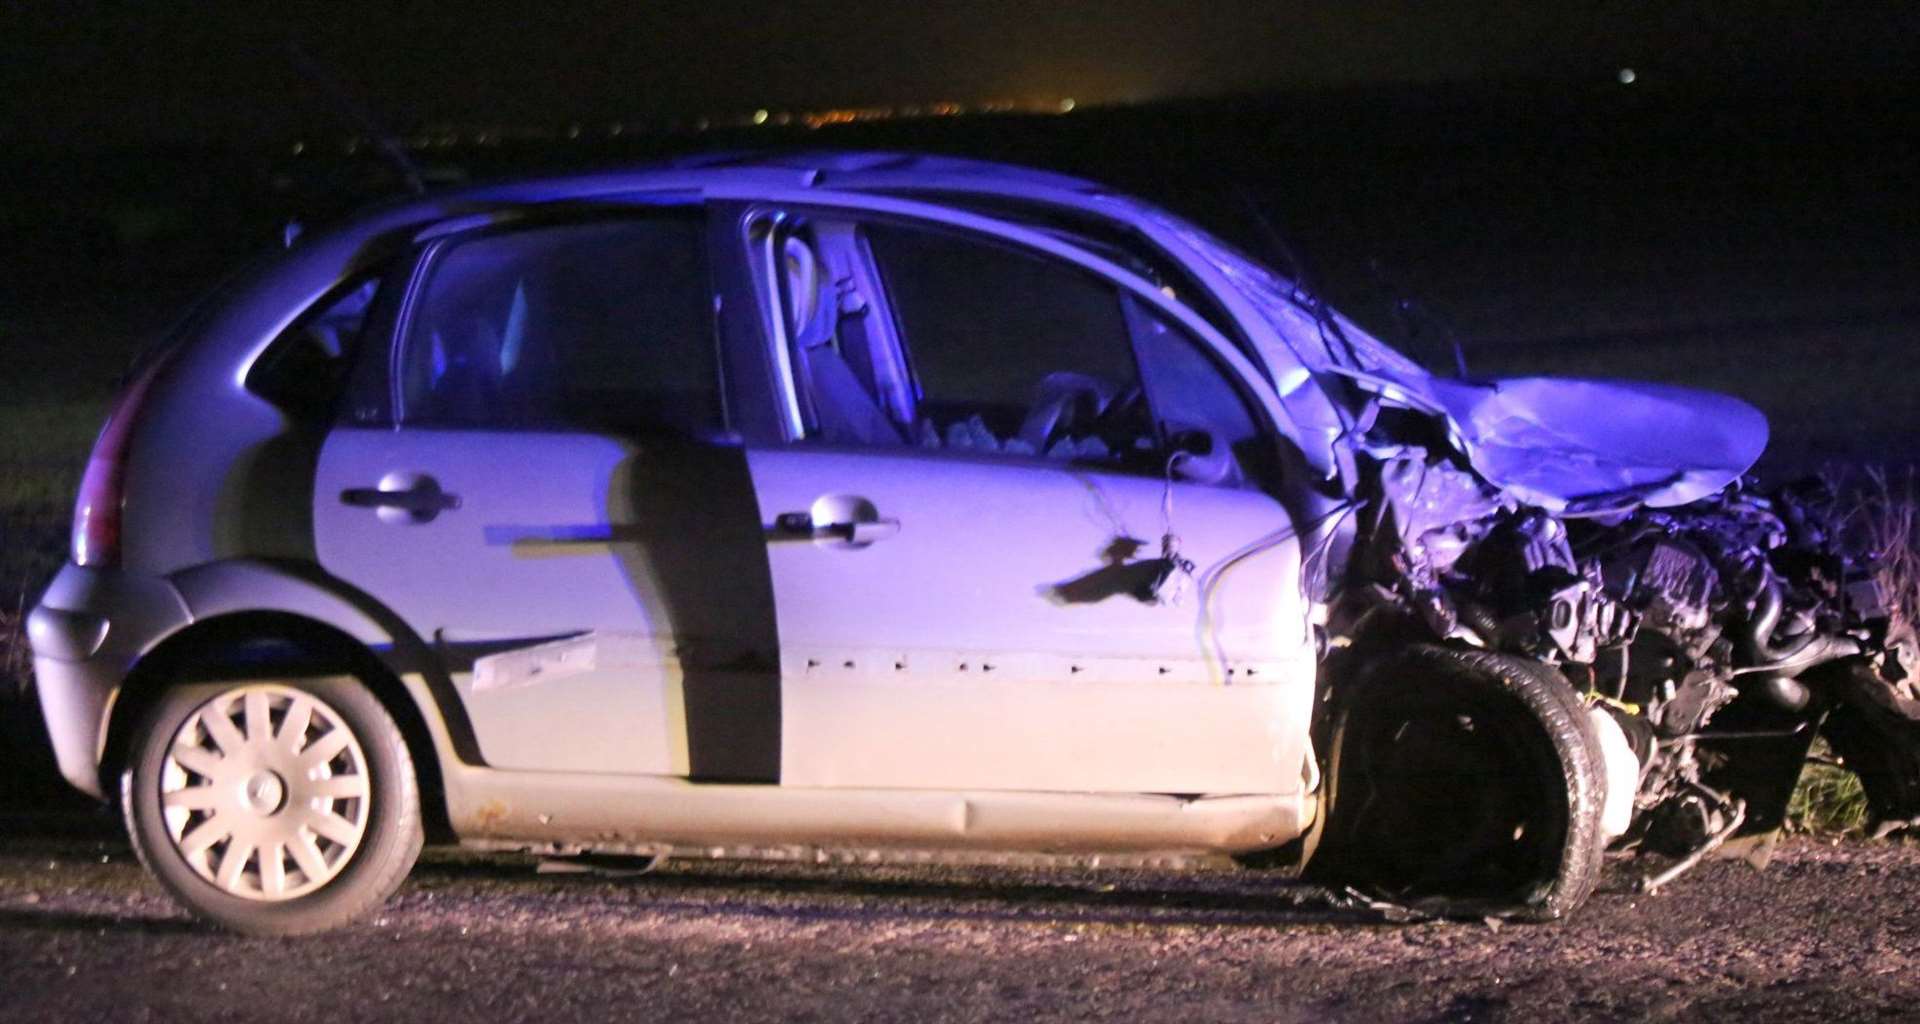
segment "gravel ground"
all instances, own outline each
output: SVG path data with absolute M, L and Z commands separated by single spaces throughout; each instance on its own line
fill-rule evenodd
M 1477 1021 L 1570 1019 L 1777 1020 L 1915 1019 L 1920 1013 L 1920 846 L 1790 841 L 1765 873 L 1737 863 L 1710 863 L 1653 898 L 1632 892 L 1632 864 L 1615 864 L 1601 893 L 1573 922 L 1542 926 L 1389 922 L 1313 889 L 1251 872 L 1050 872 L 941 868 L 892 869 L 676 862 L 639 878 L 536 874 L 530 860 L 432 852 L 381 916 L 355 931 L 301 940 L 238 939 L 190 922 L 146 879 L 123 842 L 89 831 L 0 821 L 0 1018 L 39 1021 L 304 1020 L 888 1020 Z

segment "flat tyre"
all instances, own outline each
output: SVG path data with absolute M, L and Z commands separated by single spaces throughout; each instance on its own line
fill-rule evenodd
M 1605 786 L 1600 741 L 1584 705 L 1559 673 L 1539 662 L 1498 653 L 1421 644 L 1380 656 L 1337 696 L 1331 735 L 1327 832 L 1309 867 L 1309 878 L 1357 888 L 1371 896 L 1450 915 L 1552 920 L 1565 916 L 1587 900 L 1599 880 L 1605 843 L 1601 825 Z

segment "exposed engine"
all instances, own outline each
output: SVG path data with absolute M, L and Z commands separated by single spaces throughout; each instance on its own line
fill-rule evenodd
M 1519 502 L 1484 482 L 1456 459 L 1404 447 L 1373 452 L 1372 494 L 1362 513 L 1344 609 L 1331 624 L 1336 636 L 1370 608 L 1389 607 L 1416 618 L 1438 639 L 1534 658 L 1556 667 L 1625 736 L 1638 777 L 1631 823 L 1614 842 L 1684 859 L 1682 868 L 1734 836 L 1769 834 L 1780 826 L 1799 766 L 1829 714 L 1909 707 L 1913 638 L 1873 547 L 1843 515 L 1833 489 L 1817 481 L 1763 493 L 1745 479 L 1706 499 L 1671 508 L 1626 507 L 1555 515 Z M 1867 779 L 1883 829 L 1906 825 L 1920 809 L 1910 795 Z

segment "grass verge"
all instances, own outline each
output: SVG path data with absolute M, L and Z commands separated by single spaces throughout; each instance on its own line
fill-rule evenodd
M 1863 786 L 1857 775 L 1836 763 L 1824 740 L 1815 743 L 1809 762 L 1805 763 L 1787 809 L 1786 827 L 1789 832 L 1819 836 L 1863 836 L 1868 821 L 1869 809 Z

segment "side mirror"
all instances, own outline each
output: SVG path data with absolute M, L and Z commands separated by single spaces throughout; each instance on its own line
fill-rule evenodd
M 1213 455 L 1216 448 L 1215 438 L 1212 432 L 1202 427 L 1184 426 L 1169 424 L 1169 443 L 1172 451 L 1196 458 L 1203 458 Z
M 1225 480 L 1233 470 L 1233 459 L 1229 449 L 1214 432 L 1205 426 L 1171 422 L 1164 425 L 1169 446 L 1169 471 L 1180 479 L 1203 484 L 1217 484 Z

